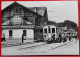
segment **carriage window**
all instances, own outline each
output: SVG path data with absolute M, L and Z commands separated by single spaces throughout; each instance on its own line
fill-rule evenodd
M 56 33 L 58 30 L 58 28 L 56 28 Z
M 55 28 L 52 28 L 52 33 L 55 33 Z
M 50 29 L 50 25 L 48 28 L 49 29 L 49 33 L 51 33 Z
M 44 33 L 47 33 L 47 28 L 45 28 L 44 31 Z

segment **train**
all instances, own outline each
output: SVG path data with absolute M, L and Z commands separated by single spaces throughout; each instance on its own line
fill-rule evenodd
M 73 30 L 69 30 L 69 29 L 67 29 L 67 27 L 57 27 L 53 25 L 48 25 L 43 27 L 43 38 L 45 42 L 47 42 L 47 43 L 51 43 L 51 42 L 66 42 L 68 40 L 71 41 L 72 36 L 74 36 L 75 35 L 75 32 L 73 33 Z M 77 35 L 77 34 L 76 35 Z

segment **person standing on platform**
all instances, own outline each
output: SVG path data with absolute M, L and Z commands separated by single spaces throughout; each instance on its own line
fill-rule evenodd
M 5 36 L 5 34 L 3 34 L 3 41 L 6 41 Z
M 62 38 L 61 34 L 59 34 L 60 42 L 62 42 Z
M 22 43 L 25 43 L 23 42 L 24 38 L 24 35 L 22 33 Z

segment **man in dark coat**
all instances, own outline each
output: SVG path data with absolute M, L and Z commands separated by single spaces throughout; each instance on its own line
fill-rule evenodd
M 3 33 L 3 41 L 6 41 L 5 36 Z
M 60 42 L 62 42 L 62 38 L 61 34 L 59 34 Z
M 22 36 L 22 42 L 23 44 L 24 37 L 23 33 Z

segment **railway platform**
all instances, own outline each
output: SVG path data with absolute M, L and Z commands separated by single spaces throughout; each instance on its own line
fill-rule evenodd
M 31 41 L 27 41 L 24 43 L 14 43 L 16 42 L 12 43 L 3 42 L 1 43 L 2 47 L 1 45 L 2 48 L 8 47 L 19 46 L 23 45 L 22 46 L 24 47 L 22 48 L 29 47 L 41 45 L 48 44 L 44 42 L 37 42 Z M 63 43 L 65 42 L 58 43 L 54 43 L 54 47 L 59 47 L 57 46 L 66 45 L 64 44 L 68 43 L 72 41 L 66 41 L 68 42 Z M 73 38 L 73 40 L 74 40 L 74 39 Z

